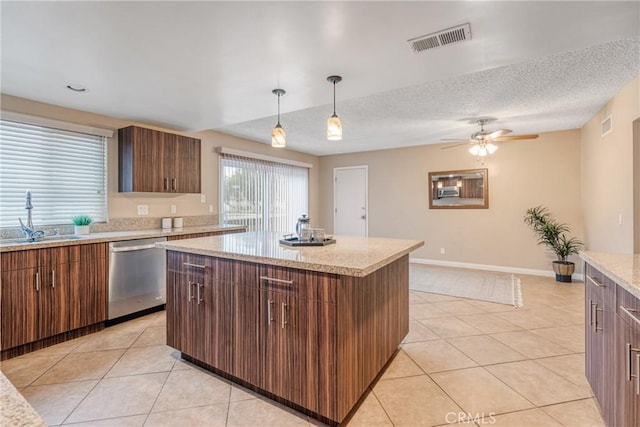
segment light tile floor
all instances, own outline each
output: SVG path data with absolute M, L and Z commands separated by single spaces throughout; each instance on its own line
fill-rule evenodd
M 465 425 L 518 426 L 604 426 L 584 375 L 584 287 L 582 283 L 560 284 L 549 278 L 521 276 L 525 304 L 522 308 L 420 292 L 410 292 L 410 332 L 399 351 L 347 423 L 352 426 L 435 426 L 459 422 Z M 178 352 L 165 345 L 165 312 L 160 312 L 108 328 L 100 332 L 3 362 L 1 369 L 49 425 L 118 426 L 247 426 L 322 425 L 315 421 L 180 360 Z

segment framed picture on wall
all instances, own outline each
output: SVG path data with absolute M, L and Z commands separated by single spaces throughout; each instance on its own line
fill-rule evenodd
M 450 171 L 429 172 L 429 209 L 488 209 L 489 205 L 488 178 L 488 170 L 486 169 L 477 169 Z

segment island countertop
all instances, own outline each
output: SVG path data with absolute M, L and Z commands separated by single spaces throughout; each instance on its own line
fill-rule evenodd
M 343 236 L 334 236 L 335 244 L 318 247 L 291 247 L 280 244 L 278 240 L 282 237 L 279 233 L 259 232 L 247 232 L 157 243 L 157 246 L 169 250 L 251 262 L 359 277 L 364 277 L 424 245 L 424 241 L 382 238 Z
M 580 253 L 580 258 L 597 268 L 634 296 L 640 299 L 640 254 L 619 254 L 585 251 Z

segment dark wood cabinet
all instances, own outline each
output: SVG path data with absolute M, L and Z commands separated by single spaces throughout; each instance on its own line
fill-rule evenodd
M 599 405 L 602 417 L 607 426 L 626 427 L 634 427 L 640 425 L 640 300 L 632 295 L 610 278 L 593 266 L 587 263 L 585 267 L 585 314 L 586 318 L 585 365 L 585 372 Z
M 636 427 L 640 421 L 640 301 L 619 286 L 618 291 L 618 301 L 617 324 L 615 348 L 616 368 L 615 376 L 617 380 L 615 394 L 616 402 L 615 425 L 621 427 Z
M 118 129 L 119 157 L 119 192 L 128 192 L 201 193 L 201 140 L 165 132 L 134 126 Z
M 613 349 L 615 345 L 615 326 L 616 322 L 615 313 L 616 284 L 592 266 L 586 265 L 585 294 L 585 304 L 586 326 L 585 345 L 586 349 L 585 360 L 585 374 L 601 407 L 601 414 L 608 424 L 613 425 L 614 417 L 614 359 Z
M 69 329 L 69 251 L 66 247 L 2 253 L 1 260 L 2 274 L 1 303 L 2 313 L 1 336 L 2 350 L 14 347 L 62 333 Z
M 168 257 L 167 298 L 167 343 L 185 354 L 209 365 L 218 367 L 228 373 L 231 369 L 232 303 L 232 287 L 216 279 L 216 258 L 170 252 Z
M 70 329 L 75 329 L 106 321 L 108 313 L 108 243 L 103 243 L 80 245 L 71 247 L 70 284 Z

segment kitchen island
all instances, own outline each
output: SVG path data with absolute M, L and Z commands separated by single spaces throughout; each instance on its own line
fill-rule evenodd
M 279 244 L 277 234 L 251 232 L 160 243 L 156 245 L 167 249 L 167 344 L 181 351 L 183 358 L 308 414 L 332 423 L 342 422 L 394 353 L 408 332 L 409 322 L 409 253 L 423 245 L 423 241 L 336 236 L 336 244 L 319 247 L 290 247 Z

